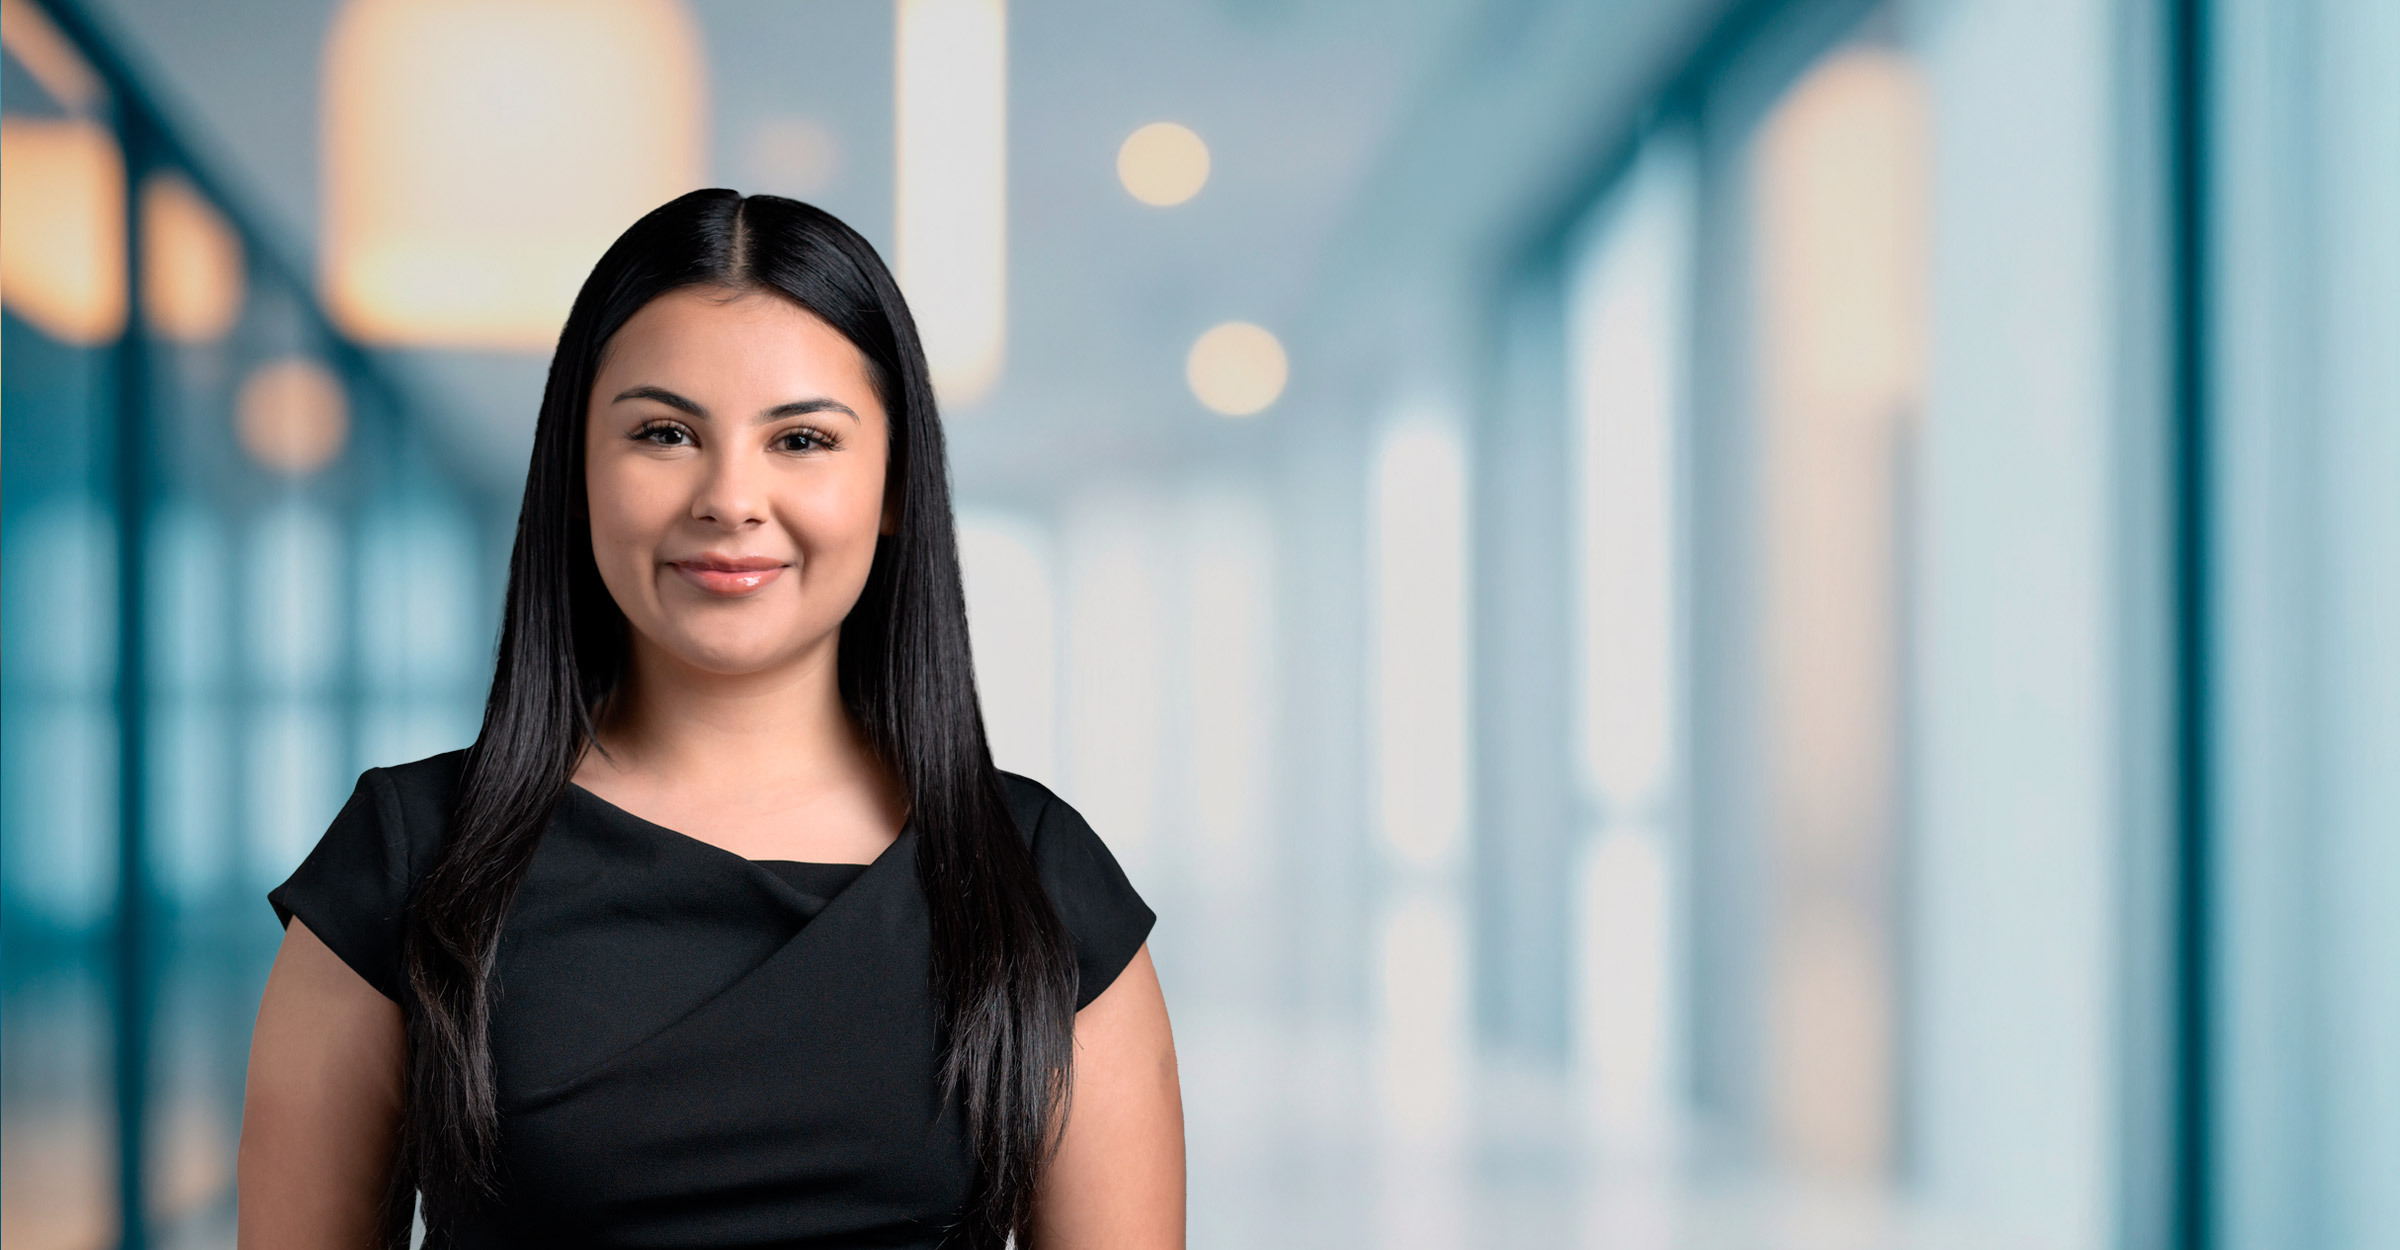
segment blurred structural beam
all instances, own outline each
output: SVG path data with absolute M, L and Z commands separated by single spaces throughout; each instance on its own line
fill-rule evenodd
M 2211 1191 L 2215 1121 L 2211 1079 L 2214 1062 L 2211 928 L 2214 921 L 2212 764 L 2215 748 L 2211 713 L 2213 665 L 2210 501 L 2212 482 L 2209 391 L 2210 303 L 2209 165 L 2211 75 L 2207 0 L 2164 0 L 2168 234 L 2169 512 L 2172 615 L 2171 704 L 2174 1039 L 2170 1237 L 2175 1250 L 2209 1250 L 2216 1242 Z
M 140 196 L 126 196 L 126 316 L 114 352 L 111 508 L 116 520 L 116 811 L 118 824 L 113 1067 L 118 1137 L 120 1245 L 135 1249 L 149 1244 L 145 1186 L 151 1005 L 150 912 L 147 781 L 150 761 L 147 591 L 150 506 L 153 492 L 150 451 L 155 431 L 148 311 L 137 289 L 147 247 Z M 139 186 L 156 165 L 157 143 L 142 117 L 119 116 L 119 136 L 129 186 Z

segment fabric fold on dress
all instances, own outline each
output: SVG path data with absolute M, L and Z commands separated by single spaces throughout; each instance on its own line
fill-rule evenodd
M 858 935 L 850 932 L 853 911 L 879 911 L 885 929 L 906 921 L 909 900 L 915 896 L 913 873 L 915 831 L 905 827 L 897 840 L 852 884 L 813 917 L 794 927 L 782 943 L 749 967 L 734 972 L 725 960 L 683 978 L 681 995 L 660 994 L 645 985 L 631 1020 L 656 1023 L 639 1037 L 628 1037 L 635 1026 L 617 1025 L 581 1049 L 592 1058 L 575 1071 L 559 1073 L 546 1084 L 501 1085 L 498 1096 L 504 1108 L 529 1111 L 566 1097 L 642 1047 L 673 1044 L 671 1034 L 704 1016 L 729 996 L 784 993 L 789 986 L 751 987 L 750 981 L 771 975 L 778 966 L 805 960 L 856 961 Z M 726 852 L 722 863 L 700 856 L 702 871 L 719 870 L 729 881 L 745 878 L 752 865 Z M 804 896 L 771 874 L 778 904 L 800 912 Z M 504 1022 L 496 1009 L 493 1023 L 496 1052 L 503 1037 L 514 1043 L 517 1021 Z M 574 968 L 574 974 L 596 982 L 612 976 L 610 968 L 596 962 Z M 527 1011 L 526 1031 L 555 1032 L 557 1020 Z M 595 1019 L 611 1005 L 596 995 L 579 1005 L 578 1013 Z M 513 972 L 517 980 L 532 980 L 529 969 L 511 969 L 504 961 L 500 970 L 504 988 Z M 659 1019 L 670 1003 L 684 1006 L 669 1019 Z M 897 872 L 908 879 L 895 883 L 882 879 Z M 628 1003 L 620 996 L 612 1001 L 620 1009 Z

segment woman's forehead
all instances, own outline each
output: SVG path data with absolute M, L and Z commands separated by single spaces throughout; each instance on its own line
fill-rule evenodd
M 866 415 L 862 401 L 880 409 L 865 355 L 829 323 L 780 293 L 752 288 L 688 287 L 662 294 L 637 311 L 611 338 L 595 380 L 594 405 L 607 405 L 625 385 L 660 386 L 708 405 L 768 407 L 818 395 L 838 399 Z

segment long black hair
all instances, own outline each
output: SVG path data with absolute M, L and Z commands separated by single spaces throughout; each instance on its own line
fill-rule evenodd
M 627 667 L 629 626 L 599 576 L 590 541 L 582 456 L 589 398 L 604 345 L 636 311 L 663 293 L 696 286 L 765 290 L 792 300 L 859 348 L 888 417 L 887 499 L 897 492 L 898 532 L 880 536 L 867 582 L 839 630 L 838 683 L 842 700 L 880 760 L 903 784 L 918 837 L 916 871 L 931 914 L 932 988 L 943 1028 L 945 1097 L 962 1097 L 978 1180 L 961 1233 L 966 1244 L 995 1246 L 1028 1228 L 1034 1184 L 1062 1129 L 1071 1068 L 1075 966 L 1064 928 L 1038 878 L 989 754 L 973 678 L 944 441 L 923 349 L 898 286 L 868 241 L 833 216 L 799 201 L 712 188 L 683 195 L 640 218 L 604 253 L 573 302 L 548 373 L 510 565 L 498 659 L 479 735 L 467 754 L 443 846 L 410 910 L 407 934 L 409 1081 L 389 1225 L 406 1245 L 410 1191 L 422 1190 L 428 1226 L 499 1195 L 498 1118 L 488 1033 L 499 932 L 539 841 Z

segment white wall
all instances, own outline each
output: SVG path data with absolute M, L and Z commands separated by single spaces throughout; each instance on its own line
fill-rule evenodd
M 2103 0 L 1959 0 L 1919 6 L 1911 34 L 1934 100 L 1932 366 L 1919 477 L 1916 818 L 1912 908 L 1913 1155 L 1925 1198 L 2006 1245 L 2096 1247 L 2112 1240 L 2115 1147 L 2112 1000 L 2115 823 L 2111 477 L 2116 357 L 2112 347 L 2112 7 Z

